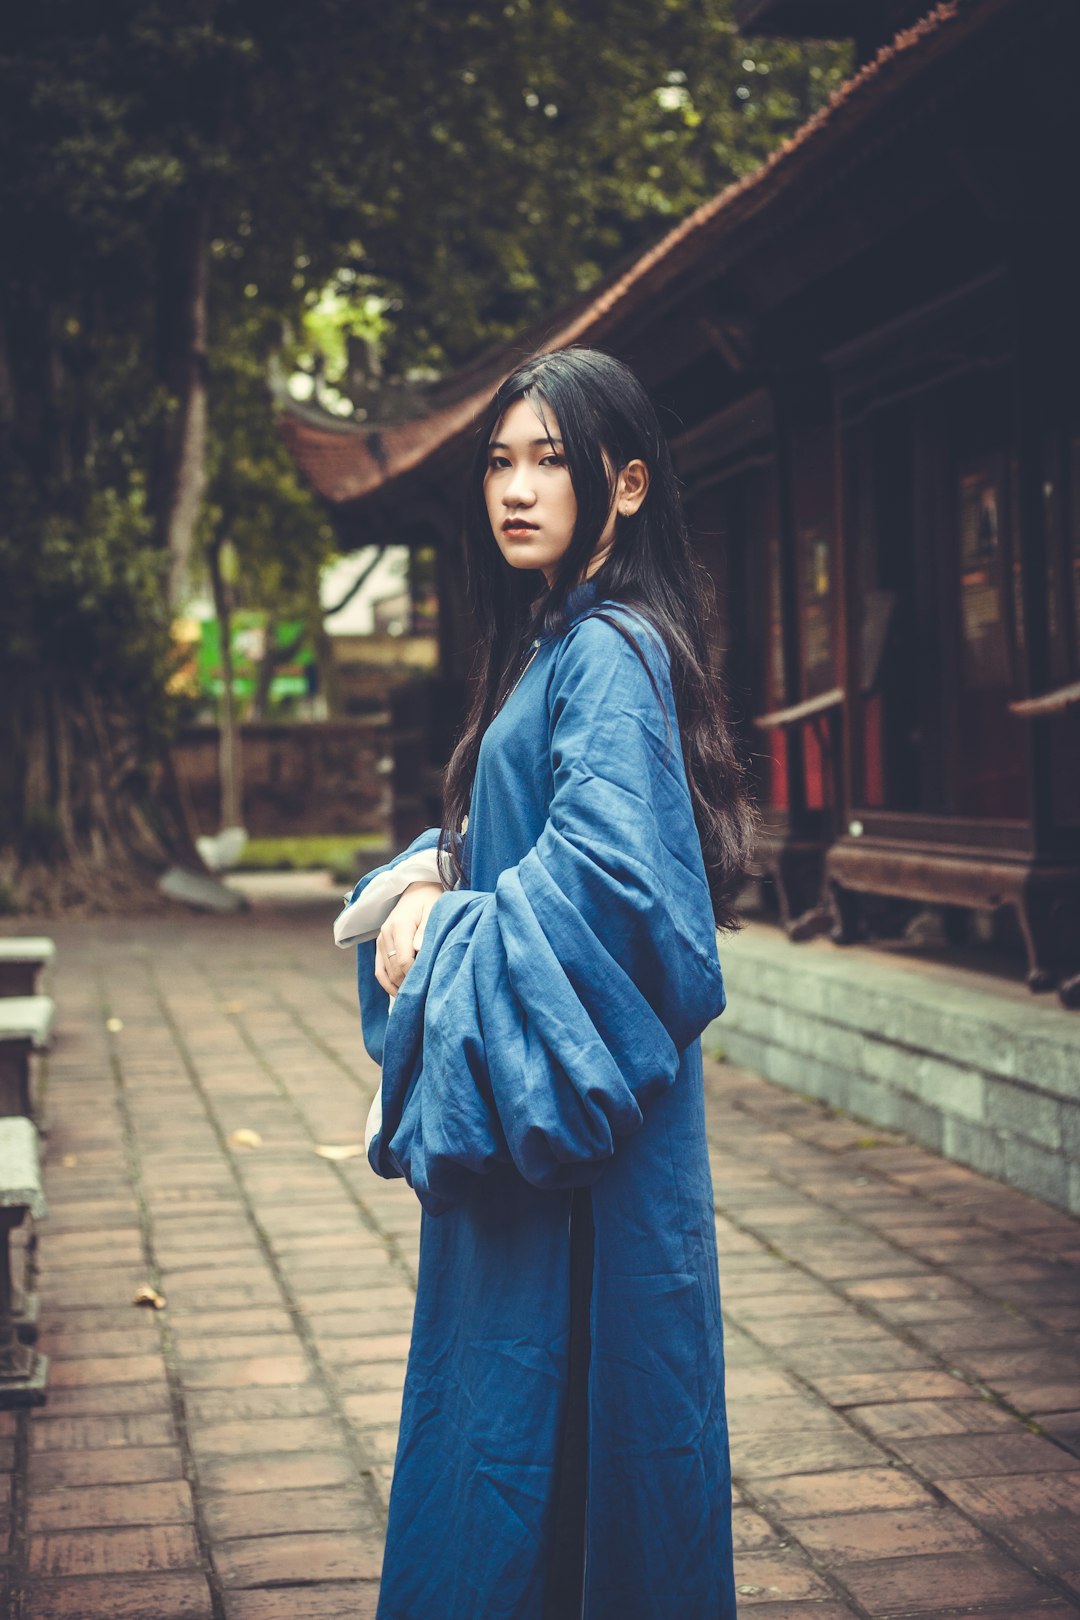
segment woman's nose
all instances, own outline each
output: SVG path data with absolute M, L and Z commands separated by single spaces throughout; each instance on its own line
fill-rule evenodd
M 510 478 L 504 488 L 503 494 L 504 504 L 516 507 L 531 504 L 534 498 L 534 494 L 531 481 L 525 473 L 517 471 Z

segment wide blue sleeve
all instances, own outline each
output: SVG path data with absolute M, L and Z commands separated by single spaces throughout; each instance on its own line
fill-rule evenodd
M 383 1122 L 368 1155 L 378 1174 L 405 1177 L 434 1214 L 466 1196 L 472 1177 L 509 1163 L 538 1188 L 592 1183 L 623 1137 L 640 1128 L 648 1101 L 673 1083 L 682 1052 L 725 1006 L 712 909 L 680 750 L 666 651 L 638 619 L 634 634 L 649 668 L 613 625 L 591 616 L 569 630 L 558 650 L 549 688 L 549 739 L 553 789 L 548 820 L 536 844 L 520 862 L 501 873 L 493 893 L 453 890 L 435 902 L 420 953 L 403 982 L 388 1023 L 383 1012 Z M 378 1001 L 360 976 L 365 1026 Z

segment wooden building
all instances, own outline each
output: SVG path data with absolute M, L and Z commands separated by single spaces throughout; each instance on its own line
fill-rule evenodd
M 792 938 L 829 930 L 841 942 L 872 932 L 914 905 L 936 905 L 958 929 L 972 913 L 1011 915 L 1032 986 L 1080 1006 L 1080 384 L 1077 301 L 1080 264 L 1071 211 L 1080 146 L 1073 66 L 1080 58 L 1080 9 L 1073 0 L 951 0 L 926 14 L 900 0 L 737 0 L 741 22 L 758 31 L 854 33 L 865 60 L 837 97 L 757 173 L 697 210 L 637 263 L 514 344 L 594 343 L 628 359 L 665 409 L 699 549 L 718 583 L 716 644 L 757 771 L 766 824 L 758 856 Z M 474 417 L 510 360 L 489 356 L 433 393 L 428 416 L 381 431 L 326 424 L 299 410 L 283 426 L 299 465 L 357 539 L 387 534 L 439 547 L 443 693 L 458 691 L 470 651 L 456 525 L 465 449 Z

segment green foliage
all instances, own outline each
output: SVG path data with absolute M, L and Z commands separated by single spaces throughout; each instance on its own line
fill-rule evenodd
M 348 368 L 349 339 L 358 339 L 376 349 L 384 343 L 393 327 L 387 317 L 391 301 L 374 293 L 357 290 L 356 278 L 339 274 L 338 278 L 324 289 L 303 313 L 302 328 L 309 347 L 297 353 L 297 363 L 311 369 L 319 365 L 328 381 L 335 384 L 345 378 Z
M 266 332 L 297 333 L 296 356 L 347 393 L 350 347 L 379 352 L 379 367 L 397 375 L 444 371 L 584 289 L 726 183 L 747 174 L 837 86 L 849 59 L 842 48 L 740 38 L 725 0 L 594 0 L 587 8 L 518 0 L 498 6 L 418 0 L 378 10 L 364 0 L 312 0 L 303 9 L 275 0 L 252 10 L 216 0 L 131 0 L 107 13 L 72 0 L 43 0 L 0 31 L 0 124 L 8 157 L 0 187 L 4 221 L 0 268 L 18 299 L 48 305 L 45 352 L 14 359 L 49 370 L 69 471 L 90 459 L 95 485 L 124 490 L 114 462 L 146 468 L 169 400 L 156 363 L 177 211 L 205 205 L 211 217 L 215 387 L 241 372 L 254 314 L 263 359 Z M 227 414 L 267 407 L 246 378 Z
M 165 692 L 171 657 L 168 616 L 164 607 L 161 554 L 148 545 L 148 521 L 138 489 L 123 497 L 115 489 L 89 489 L 76 516 L 53 511 L 0 530 L 0 637 L 8 679 L 49 674 L 58 681 L 92 682 L 110 696 L 125 699 L 138 708 L 150 737 L 168 725 L 171 710 Z
M 319 573 L 335 553 L 335 534 L 331 523 L 300 482 L 295 467 L 276 430 L 267 378 L 271 360 L 282 348 L 280 321 L 249 303 L 229 325 L 216 321 L 211 350 L 209 476 L 202 522 L 203 545 L 228 538 L 240 561 L 235 605 L 272 612 L 279 618 L 309 617 L 318 601 Z
M 237 867 L 240 871 L 307 870 L 329 869 L 351 871 L 359 851 L 385 850 L 385 840 L 374 834 L 358 834 L 351 837 L 340 835 L 253 839 L 248 842 Z
M 363 251 L 348 260 L 357 271 L 377 274 L 391 298 L 390 367 L 444 367 L 468 358 L 482 344 L 509 337 L 644 248 L 697 204 L 751 171 L 839 86 L 850 59 L 846 48 L 746 40 L 735 31 L 728 0 L 602 0 L 577 8 L 511 0 L 503 6 L 398 6 L 388 18 L 384 61 L 399 75 L 401 92 L 394 123 L 358 226 Z M 369 137 L 361 120 L 348 147 L 359 169 Z
M 216 0 L 129 0 L 105 9 L 76 0 L 39 0 L 0 21 L 0 273 L 5 291 L 0 362 L 0 678 L 74 678 L 136 714 L 145 749 L 168 728 L 168 633 L 161 523 L 180 398 L 175 369 L 186 263 L 209 225 L 209 481 L 200 535 L 207 546 L 229 539 L 240 559 L 243 605 L 315 616 L 319 569 L 334 548 L 331 527 L 299 483 L 274 429 L 266 378 L 302 365 L 318 377 L 325 398 L 378 418 L 417 380 L 442 373 L 538 319 L 644 248 L 700 201 L 749 172 L 839 84 L 848 55 L 834 46 L 745 41 L 736 34 L 726 0 L 600 0 L 578 7 L 538 0 L 417 0 L 378 9 L 368 0 L 271 0 L 252 8 Z

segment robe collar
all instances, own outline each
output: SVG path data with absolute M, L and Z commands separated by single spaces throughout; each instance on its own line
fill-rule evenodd
M 565 613 L 568 624 L 587 613 L 600 597 L 600 588 L 595 579 L 588 579 L 571 587 L 565 598 Z

